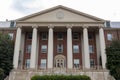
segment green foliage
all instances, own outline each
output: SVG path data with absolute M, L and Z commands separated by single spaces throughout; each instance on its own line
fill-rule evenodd
M 6 35 L 0 34 L 0 68 L 4 70 L 5 77 L 4 75 L 5 78 L 8 74 L 9 76 L 9 73 L 13 67 L 12 63 L 13 61 L 13 55 L 14 47 L 13 42 L 10 38 L 9 35 Z
M 112 41 L 111 45 L 108 47 L 106 49 L 107 60 L 106 67 L 110 70 L 110 74 L 117 80 L 120 80 L 120 41 Z
M 36 75 L 32 77 L 31 80 L 91 80 L 90 77 L 89 77 L 85 75 L 73 75 L 75 76 L 71 75 L 68 76 L 64 75 L 46 75 L 42 76 Z
M 0 80 L 3 80 L 4 78 L 4 70 L 0 68 Z

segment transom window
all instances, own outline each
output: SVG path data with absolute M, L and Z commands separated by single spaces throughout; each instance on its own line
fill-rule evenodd
M 93 45 L 89 45 L 89 53 L 93 53 L 94 51 Z
M 32 39 L 32 33 L 27 33 L 27 39 Z
M 73 53 L 79 53 L 79 45 L 73 45 Z
M 74 59 L 74 68 L 79 68 L 80 67 L 80 63 L 79 59 Z
M 95 65 L 95 60 L 94 59 L 90 59 L 90 67 L 94 67 Z
M 47 40 L 48 37 L 47 32 L 43 32 L 45 33 L 42 33 L 42 40 Z
M 79 38 L 79 34 L 77 33 L 73 33 L 73 38 L 74 40 L 78 40 Z
M 58 44 L 57 47 L 57 52 L 59 53 L 63 53 L 63 45 L 62 44 Z
M 41 53 L 47 53 L 47 45 L 41 45 Z
M 63 33 L 59 32 L 58 34 L 57 32 L 57 40 L 63 40 Z
M 10 39 L 13 40 L 13 33 L 10 33 L 8 34 Z
M 41 63 L 40 67 L 42 68 L 46 68 L 46 59 L 41 59 Z
M 113 38 L 112 34 L 108 33 L 107 36 L 107 40 L 111 41 Z
M 26 46 L 26 53 L 31 53 L 31 44 L 30 44 Z
M 26 68 L 30 68 L 30 59 L 26 59 L 25 63 L 26 67 Z

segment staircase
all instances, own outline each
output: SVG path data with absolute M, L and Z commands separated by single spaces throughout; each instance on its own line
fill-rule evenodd
M 63 69 L 57 68 L 59 69 L 55 68 L 57 69 L 42 70 L 12 70 L 9 77 L 9 80 L 30 80 L 32 76 L 37 75 L 86 75 L 91 77 L 91 80 L 115 80 L 109 75 L 108 70 L 86 70 L 82 71 L 84 70 L 71 69 L 73 70 Z

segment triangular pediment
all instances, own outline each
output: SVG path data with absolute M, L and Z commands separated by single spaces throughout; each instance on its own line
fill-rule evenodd
M 16 21 L 31 22 L 92 22 L 101 21 L 105 21 L 105 20 L 92 16 L 85 13 L 74 10 L 60 5 L 43 11 L 41 11 L 37 13 L 32 14 L 16 20 Z

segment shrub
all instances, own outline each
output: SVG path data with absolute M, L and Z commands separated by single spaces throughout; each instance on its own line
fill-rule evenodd
M 68 75 L 70 76 L 64 75 L 46 75 L 42 76 L 38 75 L 36 75 L 32 77 L 31 80 L 91 80 L 90 77 L 89 77 L 85 75 Z

